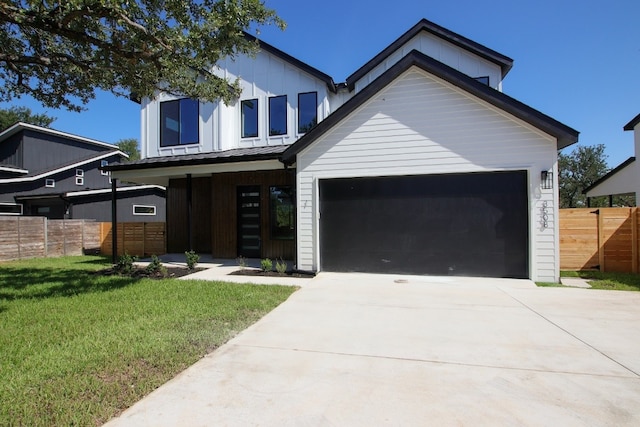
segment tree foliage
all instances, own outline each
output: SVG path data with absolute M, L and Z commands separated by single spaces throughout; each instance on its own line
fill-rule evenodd
M 609 171 L 606 161 L 605 146 L 602 144 L 591 146 L 577 146 L 574 150 L 567 154 L 560 153 L 558 157 L 559 179 L 559 195 L 561 208 L 567 208 L 586 207 L 587 203 L 586 196 L 582 192 Z M 600 198 L 597 200 L 593 200 L 593 207 L 601 204 L 605 202 Z
M 10 127 L 18 122 L 22 122 L 48 128 L 54 120 L 55 122 L 55 117 L 52 117 L 45 114 L 33 114 L 29 108 L 25 107 L 18 107 L 14 106 L 7 109 L 0 109 L 0 132 Z
M 0 96 L 6 100 L 26 94 L 50 107 L 78 110 L 92 98 L 97 88 L 122 96 L 150 97 L 160 90 L 174 94 L 211 101 L 221 99 L 227 102 L 238 94 L 239 85 L 212 74 L 212 66 L 222 58 L 255 53 L 257 45 L 245 32 L 260 26 L 274 24 L 284 28 L 284 23 L 259 0 L 67 0 L 63 1 L 1 0 L 0 8 Z
M 139 160 L 141 156 L 140 157 L 140 152 L 138 148 L 138 141 L 133 138 L 123 139 L 114 144 L 119 147 L 119 149 L 129 156 L 128 160 L 131 161 Z

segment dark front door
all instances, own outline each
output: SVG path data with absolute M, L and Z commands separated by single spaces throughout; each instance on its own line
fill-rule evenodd
M 261 258 L 261 237 L 260 199 L 260 186 L 242 186 L 237 189 L 238 213 L 238 255 L 250 258 Z
M 390 177 L 334 179 L 320 181 L 320 235 L 321 269 L 328 271 L 351 271 L 440 275 L 456 275 L 528 278 L 528 197 L 527 174 L 523 171 L 507 172 Z

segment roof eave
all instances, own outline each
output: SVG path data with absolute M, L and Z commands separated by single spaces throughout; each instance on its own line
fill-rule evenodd
M 640 124 L 640 114 L 639 114 L 633 118 L 630 122 L 626 124 L 623 128 L 624 131 L 633 131 L 635 127 L 639 122 Z
M 422 19 L 415 25 L 388 46 L 377 55 L 349 76 L 346 81 L 350 92 L 354 87 L 356 82 L 399 48 L 418 34 L 423 31 L 430 33 L 442 39 L 500 66 L 501 70 L 502 78 L 504 78 L 513 66 L 513 59 L 510 58 L 476 42 L 425 19 Z

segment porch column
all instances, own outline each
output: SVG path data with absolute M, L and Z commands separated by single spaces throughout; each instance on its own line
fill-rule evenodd
M 608 197 L 609 203 L 609 207 L 613 207 L 613 195 L 609 195 Z
M 187 174 L 187 219 L 188 225 L 187 223 L 188 231 L 187 229 L 189 251 L 193 251 L 193 240 L 192 223 L 193 223 L 192 216 L 192 174 Z
M 112 263 L 116 265 L 117 255 L 117 180 L 114 178 L 112 178 L 112 232 Z

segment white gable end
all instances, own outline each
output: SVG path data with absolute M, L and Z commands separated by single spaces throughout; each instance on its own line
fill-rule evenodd
M 484 77 L 489 77 L 489 84 L 493 89 L 501 90 L 501 69 L 498 65 L 472 54 L 465 50 L 429 33 L 422 32 L 411 39 L 355 83 L 355 88 L 357 93 L 412 51 L 416 50 L 441 62 L 473 78 Z
M 298 185 L 298 262 L 301 269 L 317 270 L 319 266 L 318 217 L 318 180 L 329 178 L 416 175 L 525 170 L 529 177 L 529 200 L 530 272 L 534 280 L 557 281 L 557 234 L 553 212 L 558 200 L 554 190 L 541 190 L 540 185 L 540 171 L 556 170 L 556 140 L 516 118 L 421 70 L 412 68 L 374 96 L 297 155 Z M 542 226 L 542 210 L 546 202 L 546 226 Z

